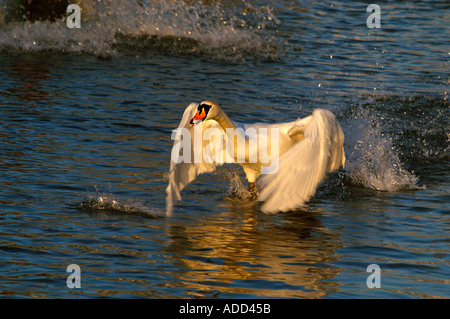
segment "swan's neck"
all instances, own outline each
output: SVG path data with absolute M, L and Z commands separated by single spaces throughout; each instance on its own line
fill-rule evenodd
M 241 134 L 241 130 L 238 130 L 236 126 L 222 110 L 215 119 L 224 131 L 227 136 L 228 140 L 227 147 L 229 152 L 232 152 L 235 163 L 249 162 L 249 143 L 245 136 L 245 134 Z M 246 152 L 243 155 L 242 152 Z
M 236 129 L 236 127 L 234 124 L 224 112 L 222 112 L 224 111 L 220 112 L 219 116 L 216 117 L 216 120 L 225 132 L 227 132 L 227 129 L 233 128 L 231 129 Z

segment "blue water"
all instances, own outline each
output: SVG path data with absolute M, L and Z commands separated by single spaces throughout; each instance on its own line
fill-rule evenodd
M 450 7 L 446 1 L 381 1 L 381 29 L 369 29 L 366 24 L 368 2 L 309 1 L 246 2 L 224 1 L 201 4 L 180 1 L 160 2 L 101 1 L 82 23 L 81 29 L 69 29 L 64 21 L 34 23 L 10 21 L 4 9 L 0 16 L 0 86 L 0 297 L 27 298 L 139 298 L 450 298 L 449 107 Z M 183 200 L 176 205 L 172 218 L 165 218 L 165 191 L 172 143 L 171 136 L 188 104 L 209 99 L 217 101 L 232 119 L 241 122 L 282 122 L 309 115 L 316 106 L 334 111 L 344 131 L 347 167 L 328 176 L 304 210 L 272 215 L 260 213 L 258 203 L 235 195 L 245 177 L 238 167 L 221 167 L 214 173 L 202 175 L 182 192 Z M 70 288 L 66 285 L 69 264 L 78 264 L 81 270 L 81 288 Z M 380 265 L 380 288 L 367 288 L 368 265 Z

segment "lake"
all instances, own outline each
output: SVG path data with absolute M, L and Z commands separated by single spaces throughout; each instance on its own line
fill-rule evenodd
M 0 298 L 280 298 L 450 298 L 449 90 L 450 6 L 447 1 L 379 1 L 380 28 L 368 28 L 368 2 L 312 1 L 145 1 L 120 1 L 98 1 L 87 18 L 82 10 L 81 28 L 68 28 L 66 20 L 30 22 L 10 21 L 0 25 Z M 315 107 L 333 111 L 345 134 L 346 167 L 330 174 L 303 210 L 268 215 L 259 210 L 260 203 L 235 195 L 245 184 L 242 168 L 226 165 L 200 177 L 181 192 L 184 199 L 176 204 L 172 218 L 165 217 L 167 177 L 172 146 L 171 131 L 177 127 L 186 106 L 206 100 L 217 101 L 233 121 L 279 123 L 310 115 Z M 80 287 L 68 288 L 68 266 L 74 264 L 80 268 Z M 379 280 L 379 287 L 369 287 L 371 278 Z M 374 263 L 380 272 L 370 270 Z

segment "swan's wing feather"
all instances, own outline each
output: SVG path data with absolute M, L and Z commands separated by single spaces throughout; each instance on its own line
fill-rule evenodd
M 318 164 L 316 161 L 318 155 L 317 148 L 312 141 L 306 139 L 296 144 L 288 151 L 280 157 L 278 169 L 276 173 L 262 176 L 260 182 L 263 187 L 257 199 L 264 202 L 260 210 L 267 213 L 274 213 L 280 211 L 287 211 L 295 209 L 299 207 L 309 200 L 312 195 L 314 195 L 316 188 L 323 176 L 320 176 Z
M 279 158 L 278 169 L 277 173 L 264 175 L 260 179 L 262 189 L 257 199 L 264 202 L 261 208 L 262 212 L 274 213 L 280 211 L 294 210 L 300 207 L 314 195 L 318 186 L 325 176 L 326 173 L 339 168 L 345 161 L 343 146 L 344 139 L 342 131 L 331 112 L 319 109 L 314 111 L 312 117 L 307 121 L 302 123 L 307 125 L 304 130 L 304 139 L 294 145 Z
M 179 125 L 173 132 L 172 139 L 174 139 L 174 143 L 172 148 L 171 157 L 170 169 L 168 177 L 168 185 L 166 189 L 167 196 L 166 199 L 166 216 L 172 215 L 174 200 L 181 200 L 181 196 L 180 191 L 190 183 L 195 180 L 199 174 L 213 172 L 218 165 L 222 164 L 221 158 L 223 153 L 219 152 L 212 156 L 203 152 L 203 132 L 209 128 L 217 128 L 221 136 L 217 137 L 224 139 L 225 135 L 216 121 L 209 120 L 198 124 L 194 127 L 190 126 L 189 121 L 195 115 L 198 105 L 197 103 L 191 103 L 185 110 Z M 194 148 L 194 135 L 200 133 L 202 134 L 201 139 L 201 146 L 200 161 L 197 162 Z M 182 143 L 184 138 L 189 138 L 191 143 Z M 191 147 L 185 150 L 186 145 Z M 183 156 L 180 156 L 180 152 L 183 153 Z M 209 160 L 205 160 L 209 155 Z

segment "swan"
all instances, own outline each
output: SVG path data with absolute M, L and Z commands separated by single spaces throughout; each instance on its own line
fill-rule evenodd
M 198 175 L 214 171 L 216 167 L 225 163 L 238 163 L 243 167 L 248 183 L 249 191 L 256 192 L 255 182 L 260 190 L 257 199 L 263 203 L 260 210 L 266 213 L 286 212 L 303 206 L 315 193 L 318 186 L 328 173 L 345 166 L 344 133 L 331 111 L 316 108 L 311 115 L 294 121 L 275 124 L 258 123 L 254 124 L 246 124 L 232 121 L 215 101 L 204 101 L 200 103 L 191 103 L 185 110 L 178 127 L 172 133 L 173 143 L 166 195 L 166 216 L 172 216 L 174 200 L 181 200 L 181 190 L 195 180 Z

